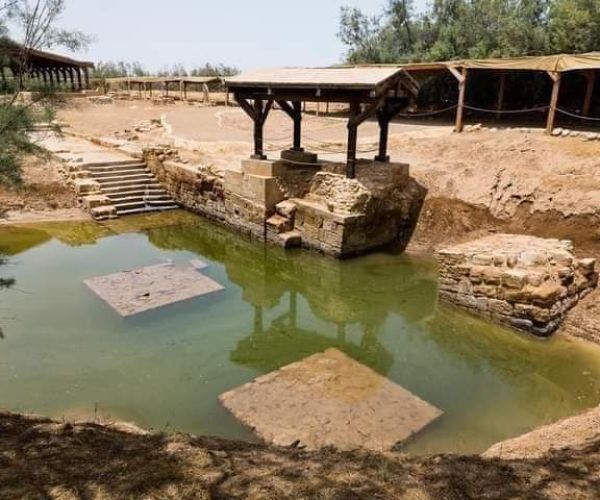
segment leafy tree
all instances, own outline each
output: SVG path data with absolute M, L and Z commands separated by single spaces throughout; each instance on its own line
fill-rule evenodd
M 411 0 L 388 0 L 387 6 L 379 16 L 369 17 L 357 9 L 345 7 L 341 10 L 339 37 L 348 48 L 347 61 L 351 63 L 369 63 L 440 60 L 550 54 L 560 52 L 582 52 L 600 49 L 600 2 L 596 0 L 434 0 L 423 14 L 415 16 Z
M 69 31 L 58 28 L 55 23 L 65 8 L 65 0 L 4 0 L 0 5 L 0 33 L 8 33 L 8 26 L 21 37 L 20 41 L 22 49 L 17 61 L 12 54 L 11 64 L 14 69 L 10 85 L 4 86 L 3 91 L 12 93 L 4 96 L 0 102 L 0 184 L 14 184 L 20 182 L 21 176 L 20 161 L 24 155 L 40 151 L 28 136 L 37 121 L 48 121 L 52 119 L 52 91 L 46 88 L 28 88 L 35 91 L 28 103 L 21 98 L 27 83 L 26 77 L 31 50 L 36 50 L 62 46 L 72 50 L 81 48 L 89 42 L 89 38 L 78 31 Z M 4 39 L 0 47 L 14 46 L 14 42 Z M 5 64 L 9 52 L 5 51 L 0 58 L 0 63 Z

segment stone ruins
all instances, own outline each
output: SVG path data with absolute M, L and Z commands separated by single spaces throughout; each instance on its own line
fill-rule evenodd
M 518 235 L 498 234 L 441 250 L 437 254 L 440 264 L 440 298 L 446 301 L 505 325 L 541 336 L 549 336 L 559 327 L 566 313 L 597 286 L 598 278 L 595 259 L 579 259 L 574 256 L 572 242 Z
M 354 256 L 392 243 L 407 244 L 417 221 L 426 191 L 410 177 L 408 165 L 363 160 L 357 163 L 356 178 L 348 179 L 343 173 L 345 164 L 319 160 L 315 154 L 288 150 L 282 152 L 280 160 L 243 160 L 240 170 L 218 170 L 211 167 L 190 166 L 160 159 L 155 151 L 149 150 L 145 156 L 148 167 L 174 200 L 184 207 L 263 241 L 268 241 L 288 248 L 300 246 L 338 257 Z

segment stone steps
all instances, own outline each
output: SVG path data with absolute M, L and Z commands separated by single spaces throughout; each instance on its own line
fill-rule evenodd
M 90 171 L 91 177 L 97 179 L 102 179 L 119 178 L 135 176 L 143 175 L 148 176 L 153 176 L 148 169 L 141 169 L 129 170 L 124 170 L 119 172 L 109 171 L 104 172 Z
M 93 184 L 89 191 L 81 194 L 86 194 L 83 199 L 93 218 L 99 221 L 113 219 L 123 215 L 137 214 L 149 212 L 170 210 L 179 208 L 143 161 L 131 159 L 113 160 L 82 165 L 77 171 L 72 173 L 74 178 L 82 177 L 87 182 Z

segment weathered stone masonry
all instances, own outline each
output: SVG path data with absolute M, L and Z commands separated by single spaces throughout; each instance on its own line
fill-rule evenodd
M 572 242 L 518 235 L 507 235 L 499 234 L 438 251 L 440 266 L 440 298 L 444 300 L 508 326 L 533 333 L 540 336 L 549 336 L 559 327 L 566 313 L 598 285 L 598 276 L 595 259 L 577 259 L 573 254 Z
M 210 167 L 194 166 L 159 160 L 157 151 L 148 150 L 145 155 L 149 167 L 173 198 L 184 207 L 256 238 L 287 247 L 301 246 L 339 257 L 357 255 L 392 243 L 407 244 L 416 223 L 426 191 L 410 177 L 407 165 L 394 163 L 358 162 L 356 179 L 348 179 L 343 175 L 344 165 L 330 162 L 318 162 L 316 155 L 304 152 L 284 151 L 280 160 L 243 160 L 240 171 L 233 170 L 219 171 Z

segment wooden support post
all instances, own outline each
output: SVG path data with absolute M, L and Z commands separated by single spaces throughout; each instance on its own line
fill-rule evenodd
M 596 77 L 596 73 L 593 69 L 585 73 L 586 78 L 587 82 L 586 91 L 583 105 L 582 110 L 582 116 L 587 117 L 589 116 L 592 100 L 594 89 Z
M 85 67 L 84 70 L 85 89 L 90 89 L 90 83 L 89 72 L 89 68 Z
M 210 94 L 208 86 L 206 83 L 204 83 L 202 84 L 203 94 L 203 102 L 207 104 L 210 103 Z
M 360 112 L 360 107 L 358 101 L 354 100 L 350 103 L 350 113 L 348 125 L 347 163 L 346 166 L 346 177 L 351 179 L 355 178 L 356 172 L 356 156 L 357 150 L 358 126 L 355 122 Z
M 273 104 L 272 100 L 266 101 L 266 105 L 262 99 L 254 99 L 254 155 L 251 156 L 254 159 L 264 160 L 268 158 L 264 155 L 263 140 L 264 125 Z
M 389 128 L 390 118 L 384 107 L 378 112 L 377 117 L 380 129 L 379 148 L 379 154 L 375 157 L 375 161 L 380 162 L 389 162 L 390 158 L 387 152 L 388 144 Z
M 550 108 L 548 113 L 546 130 L 546 134 L 551 135 L 554 129 L 557 108 L 559 99 L 561 79 L 561 73 L 557 72 L 547 72 L 553 81 L 553 88 L 551 97 Z
M 50 86 L 53 87 L 54 85 L 54 78 L 55 76 L 52 68 L 48 68 L 48 74 L 50 82 Z
M 504 100 L 506 83 L 506 73 L 502 72 L 500 76 L 499 89 L 496 109 L 497 109 L 496 117 L 497 121 L 501 119 L 501 112 L 503 108 L 503 104 Z
M 169 85 L 167 81 L 164 82 L 164 88 L 163 86 L 164 92 L 164 97 L 168 97 L 169 93 Z
M 69 67 L 68 69 L 69 77 L 71 85 L 71 90 L 74 92 L 76 89 L 75 81 L 75 77 L 73 68 Z
M 453 67 L 449 67 L 450 72 L 454 75 L 458 82 L 459 87 L 459 91 L 458 104 L 456 116 L 455 132 L 461 133 L 464 128 L 464 111 L 466 91 L 467 78 L 468 72 L 467 68 L 463 68 L 461 73 L 454 68 Z
M 76 71 L 77 81 L 77 86 L 79 91 L 81 91 L 83 89 L 83 85 L 81 68 L 78 67 Z
M 180 80 L 179 85 L 180 101 L 184 102 L 184 86 L 185 84 L 183 80 Z
M 301 133 L 302 127 L 302 109 L 300 101 L 294 101 L 292 104 L 294 111 L 294 118 L 293 116 L 294 124 L 294 132 L 293 145 L 292 150 L 301 152 L 305 150 L 302 147 Z

